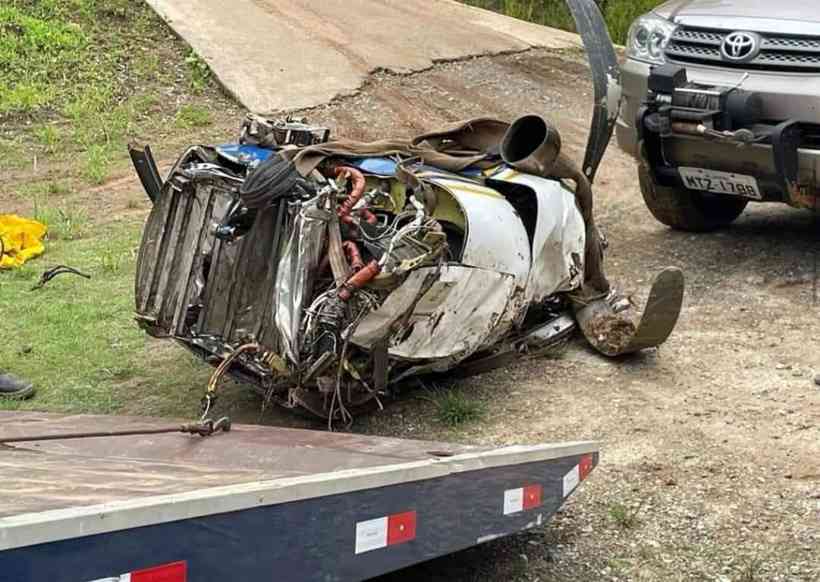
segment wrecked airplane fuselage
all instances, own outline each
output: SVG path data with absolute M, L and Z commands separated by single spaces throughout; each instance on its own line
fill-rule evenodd
M 249 145 L 190 149 L 179 162 L 162 188 L 147 224 L 139 259 L 136 290 L 138 321 L 153 336 L 174 338 L 215 364 L 244 347 L 228 371 L 283 405 L 301 405 L 322 416 L 360 406 L 387 393 L 389 386 L 412 374 L 441 371 L 499 355 L 547 349 L 575 329 L 563 295 L 579 289 L 583 281 L 585 238 L 584 224 L 573 193 L 556 180 L 527 175 L 502 166 L 486 175 L 452 173 L 420 164 L 401 167 L 425 183 L 423 191 L 413 191 L 395 176 L 401 166 L 387 157 L 335 162 L 301 187 L 299 196 L 287 195 L 255 212 L 252 218 L 237 203 L 247 172 L 274 152 Z
M 329 139 L 328 131 L 289 120 L 279 122 L 249 115 L 237 145 L 189 148 L 162 182 L 148 149 L 131 148 L 135 167 L 154 205 L 146 226 L 137 267 L 136 306 L 138 323 L 152 336 L 175 339 L 217 367 L 205 401 L 210 406 L 219 378 L 225 373 L 255 387 L 269 401 L 293 408 L 301 407 L 330 420 L 350 421 L 353 411 L 377 405 L 398 383 L 411 376 L 457 369 L 464 373 L 483 371 L 523 355 L 544 353 L 563 341 L 577 326 L 598 350 L 610 356 L 632 352 L 665 342 L 677 320 L 684 286 L 679 271 L 666 271 L 659 277 L 642 320 L 631 316 L 603 276 L 602 245 L 592 212 L 591 182 L 612 132 L 611 94 L 617 88 L 617 63 L 599 13 L 591 0 L 569 0 L 591 57 L 596 93 L 595 116 L 583 172 L 561 155 L 558 131 L 536 115 L 511 124 L 480 118 L 410 140 L 387 140 L 369 144 Z

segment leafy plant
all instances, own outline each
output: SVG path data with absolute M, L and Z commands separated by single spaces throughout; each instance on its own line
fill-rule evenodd
M 486 410 L 483 402 L 468 397 L 463 393 L 457 390 L 449 389 L 435 388 L 427 399 L 436 406 L 436 418 L 441 423 L 454 428 L 472 422 L 480 420 L 485 415 Z
M 111 162 L 111 156 L 108 146 L 101 144 L 94 144 L 89 146 L 86 152 L 84 160 L 83 173 L 87 180 L 95 184 L 102 184 L 108 176 Z
M 195 92 L 200 92 L 206 87 L 211 75 L 211 71 L 207 63 L 203 60 L 191 49 L 185 61 L 189 68 L 191 75 L 191 85 Z

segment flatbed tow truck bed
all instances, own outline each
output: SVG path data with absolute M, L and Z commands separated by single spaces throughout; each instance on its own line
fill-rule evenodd
M 497 449 L 346 434 L 243 425 L 207 438 L 177 434 L 0 444 L 0 582 L 158 582 L 357 581 L 377 576 L 543 524 L 599 462 L 596 443 L 520 446 Z M 23 412 L 0 412 L 0 438 L 91 431 L 146 429 L 170 426 L 168 420 L 97 416 L 69 416 Z

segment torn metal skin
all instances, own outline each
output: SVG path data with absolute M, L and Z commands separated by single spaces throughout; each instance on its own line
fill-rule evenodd
M 241 143 L 216 147 L 194 146 L 184 153 L 164 182 L 157 184 L 150 149 L 132 148 L 132 157 L 155 205 L 144 230 L 136 277 L 137 322 L 152 336 L 175 339 L 222 371 L 254 387 L 270 401 L 292 408 L 302 408 L 331 421 L 349 422 L 356 411 L 376 407 L 408 376 L 433 373 L 473 374 L 509 363 L 525 354 L 542 355 L 563 342 L 579 326 L 595 348 L 608 355 L 618 355 L 662 344 L 675 326 L 682 298 L 683 281 L 677 270 L 662 273 L 641 321 L 622 313 L 623 305 L 608 288 L 596 296 L 584 291 L 589 231 L 575 193 L 546 169 L 527 174 L 535 151 L 558 156 L 561 138 L 547 126 L 543 143 L 495 142 L 528 163 L 504 163 L 495 147 L 469 153 L 464 170 L 443 169 L 399 152 L 395 141 L 380 155 L 327 155 L 300 175 L 290 161 L 294 153 L 325 142 L 328 133 L 299 121 L 246 120 Z M 583 169 L 591 182 L 609 140 L 619 88 L 613 50 L 597 8 L 592 0 L 568 0 L 590 51 L 596 91 L 596 115 Z M 616 340 L 606 336 L 624 328 L 624 321 L 632 326 Z M 493 131 L 507 124 L 481 121 Z M 435 141 L 446 145 L 448 133 L 441 133 Z

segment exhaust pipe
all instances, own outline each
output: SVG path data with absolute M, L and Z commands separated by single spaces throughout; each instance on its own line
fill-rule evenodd
M 505 163 L 521 172 L 546 177 L 552 172 L 561 150 L 561 140 L 559 132 L 538 115 L 527 115 L 516 120 L 510 127 L 503 138 L 500 149 L 501 156 Z

